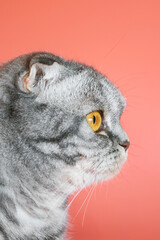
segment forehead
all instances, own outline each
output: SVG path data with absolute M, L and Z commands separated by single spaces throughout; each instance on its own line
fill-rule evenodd
M 74 70 L 70 68 L 65 67 L 61 73 L 61 77 L 56 81 L 52 79 L 51 80 L 47 89 L 44 96 L 48 103 L 58 106 L 66 111 L 73 112 L 77 114 L 86 114 L 92 111 L 97 110 L 109 110 L 115 112 L 122 112 L 125 106 L 125 101 L 119 90 L 104 76 L 92 68 L 91 67 L 83 66 L 83 69 L 79 70 L 75 68 Z

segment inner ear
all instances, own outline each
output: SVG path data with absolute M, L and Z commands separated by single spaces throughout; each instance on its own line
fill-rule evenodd
M 36 86 L 40 79 L 42 79 L 44 76 L 45 75 L 42 69 L 40 68 L 38 69 L 37 70 L 35 77 L 35 81 L 34 85 Z
M 22 90 L 24 90 L 26 92 L 32 92 L 34 87 L 35 88 L 38 84 L 38 82 L 44 78 L 46 69 L 46 65 L 41 63 L 34 63 L 30 68 L 28 73 L 23 77 L 22 82 Z
M 38 92 L 44 88 L 45 88 L 49 81 L 56 81 L 56 80 L 59 76 L 59 75 L 63 68 L 64 67 L 56 62 L 53 62 L 52 65 L 47 65 L 39 62 L 37 63 L 32 64 L 29 70 L 29 74 L 28 72 L 23 78 L 22 84 L 22 90 L 26 92 Z

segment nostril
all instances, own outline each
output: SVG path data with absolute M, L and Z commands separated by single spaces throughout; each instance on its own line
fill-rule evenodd
M 125 149 L 126 152 L 128 148 L 129 148 L 130 144 L 130 142 L 128 141 L 126 141 L 122 144 L 118 144 L 121 146 Z

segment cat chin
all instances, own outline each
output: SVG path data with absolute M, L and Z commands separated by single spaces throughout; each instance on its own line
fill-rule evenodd
M 61 171 L 62 176 L 60 178 L 62 182 L 66 182 L 65 189 L 64 188 L 63 190 L 72 191 L 69 193 L 72 193 L 77 190 L 98 182 L 106 181 L 111 179 L 115 176 L 118 175 L 121 170 L 122 167 L 126 160 L 128 155 L 128 151 L 125 151 L 123 147 L 117 145 L 117 149 L 111 153 L 105 158 L 104 156 L 100 159 L 99 160 L 97 156 L 91 157 L 92 158 L 82 155 L 81 154 L 77 160 L 75 165 L 68 165 L 64 167 L 62 173 Z
M 108 155 L 106 161 L 104 159 L 102 166 L 101 164 L 101 169 L 99 171 L 96 175 L 96 182 L 108 181 L 109 180 L 113 178 L 120 173 L 121 170 L 124 164 L 127 159 L 128 153 L 128 151 L 125 151 L 123 147 L 119 146 L 117 149 L 117 153 L 115 157 L 115 160 L 110 161 L 110 159 L 113 159 L 114 157 L 112 152 L 109 156 Z M 106 163 L 107 161 L 107 168 L 105 163 Z
M 101 161 L 97 161 L 97 164 L 95 164 L 95 167 L 93 167 L 91 159 L 81 155 L 81 157 L 77 163 L 74 170 L 74 174 L 76 171 L 77 173 L 75 177 L 76 178 L 74 182 L 78 183 L 77 184 L 77 188 L 83 188 L 91 184 L 94 184 L 98 182 L 106 181 L 111 179 L 115 176 L 118 175 L 121 170 L 122 167 L 126 160 L 128 155 L 128 151 L 125 151 L 123 147 L 119 146 L 117 149 L 116 160 L 114 160 L 113 153 L 106 157 L 108 158 Z M 111 160 L 111 164 L 109 166 L 109 160 Z M 73 177 L 73 171 L 72 173 L 72 179 Z
M 128 155 L 128 151 L 129 150 L 125 151 L 124 147 L 119 146 L 118 148 L 120 153 L 120 154 L 119 162 L 118 163 L 121 168 L 127 159 Z
M 113 168 L 114 169 L 109 169 L 109 171 L 107 171 L 107 176 L 105 176 L 104 182 L 105 181 L 109 180 L 113 178 L 120 173 L 121 170 L 123 166 L 127 159 L 128 155 L 128 149 L 126 152 L 123 147 L 120 146 L 118 147 L 119 151 L 119 158 L 118 158 L 116 163 Z

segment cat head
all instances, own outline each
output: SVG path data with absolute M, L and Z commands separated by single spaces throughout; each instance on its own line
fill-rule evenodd
M 127 135 L 120 125 L 120 118 L 126 104 L 124 98 L 116 87 L 103 75 L 91 67 L 72 61 L 67 61 L 54 55 L 47 53 L 35 53 L 20 57 L 10 63 L 10 67 L 15 74 L 13 82 L 14 90 L 12 89 L 10 96 L 10 118 L 18 132 L 23 136 L 24 141 L 29 141 L 32 146 L 44 156 L 52 162 L 50 166 L 55 166 L 59 175 L 59 181 L 67 182 L 70 187 L 71 191 L 85 186 L 95 182 L 107 180 L 115 176 L 120 170 L 127 157 L 129 142 Z

